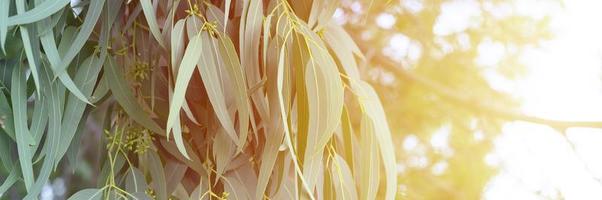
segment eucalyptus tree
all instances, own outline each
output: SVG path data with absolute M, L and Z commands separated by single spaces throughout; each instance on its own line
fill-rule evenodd
M 394 148 L 384 110 L 374 89 L 360 77 L 356 62 L 366 59 L 350 35 L 331 18 L 339 5 L 338 1 L 235 0 L 216 1 L 176 0 L 81 0 L 2 0 L 0 4 L 1 83 L 0 102 L 0 155 L 3 180 L 0 193 L 14 198 L 37 199 L 42 189 L 59 170 L 85 174 L 78 165 L 99 170 L 97 174 L 87 175 L 97 182 L 73 194 L 70 199 L 208 199 L 216 198 L 251 199 L 335 199 L 393 199 L 396 193 L 397 178 Z M 99 143 L 101 148 L 89 149 L 87 145 Z M 95 163 L 89 151 L 99 156 Z

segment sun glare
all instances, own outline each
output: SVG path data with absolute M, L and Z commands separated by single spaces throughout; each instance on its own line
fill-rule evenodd
M 596 25 L 602 17 L 602 12 L 598 12 L 602 5 L 602 1 L 582 1 L 566 1 L 562 9 L 550 8 L 540 1 L 525 1 L 524 5 L 535 3 L 520 11 L 537 15 L 547 9 L 552 11 L 551 27 L 554 35 L 552 40 L 545 42 L 541 47 L 528 49 L 521 57 L 521 61 L 527 66 L 528 75 L 514 84 L 490 79 L 491 83 L 501 88 L 513 88 L 518 97 L 522 99 L 522 110 L 528 114 L 562 120 L 602 120 L 602 72 L 602 26 Z M 598 155 L 602 150 L 602 142 L 601 131 L 596 129 L 572 128 L 563 132 L 539 125 L 520 122 L 506 124 L 503 133 L 496 141 L 496 147 L 492 155 L 500 159 L 501 172 L 488 185 L 484 195 L 488 199 L 531 199 L 535 198 L 602 199 L 602 159 Z M 567 134 L 562 138 L 560 134 Z

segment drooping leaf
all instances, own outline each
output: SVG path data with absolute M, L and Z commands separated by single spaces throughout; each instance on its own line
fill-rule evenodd
M 174 91 L 171 100 L 168 118 L 166 128 L 168 138 L 170 132 L 175 125 L 176 122 L 179 123 L 180 114 L 180 110 L 182 105 L 185 101 L 185 95 L 188 83 L 194 71 L 196 65 L 201 56 L 201 49 L 202 44 L 201 35 L 199 32 L 189 43 L 186 50 L 179 67 L 175 83 Z M 177 139 L 178 148 L 182 153 L 186 155 L 186 158 L 189 158 L 184 147 L 181 142 L 181 131 L 177 134 L 180 134 Z
M 107 60 L 105 61 L 104 74 L 107 78 L 108 84 L 114 97 L 121 106 L 125 111 L 132 119 L 146 128 L 158 134 L 164 135 L 164 130 L 151 119 L 148 114 L 144 112 L 141 105 L 137 103 L 129 87 L 129 83 L 125 79 L 123 72 L 117 68 L 116 64 L 112 57 L 107 57 Z
M 141 5 L 146 19 L 149 26 L 150 31 L 157 41 L 162 47 L 165 47 L 164 41 L 161 35 L 161 33 L 159 29 L 159 26 L 157 22 L 157 18 L 155 14 L 155 11 L 152 4 L 150 0 L 140 0 Z
M 259 60 L 258 57 L 260 50 L 260 40 L 262 28 L 263 12 L 263 5 L 262 0 L 251 0 L 249 1 L 244 1 L 244 6 L 239 29 L 239 41 L 240 57 L 241 63 L 244 63 L 247 83 L 250 88 L 257 87 L 259 91 L 261 91 L 262 78 L 260 74 Z M 252 101 L 258 111 L 260 118 L 265 119 L 269 118 L 268 116 L 267 103 L 265 98 L 261 92 L 251 92 Z
M 335 154 L 330 166 L 330 172 L 332 183 L 333 184 L 337 200 L 338 199 L 347 199 L 354 200 L 358 199 L 357 195 L 356 186 L 355 182 L 353 178 L 353 175 L 350 168 L 342 157 L 337 154 Z
M 30 70 L 31 70 L 35 86 L 39 90 L 36 90 L 38 95 L 39 95 L 40 84 L 39 75 L 38 69 L 40 64 L 39 59 L 39 46 L 37 42 L 37 37 L 35 37 L 34 30 L 30 32 L 30 28 L 36 28 L 33 26 L 24 25 L 19 27 L 24 48 Z M 17 13 L 21 14 L 25 13 L 26 8 L 26 4 L 25 0 L 17 0 L 16 5 Z
M 24 8 L 23 11 L 14 16 L 10 16 L 8 19 L 8 26 L 21 25 L 31 23 L 45 19 L 59 11 L 71 2 L 70 0 L 48 0 L 36 6 L 32 9 L 25 12 Z
M 367 83 L 360 80 L 352 82 L 352 87 L 360 99 L 360 103 L 363 111 L 367 117 L 366 121 L 371 121 L 374 133 L 378 143 L 378 145 L 385 171 L 386 183 L 386 190 L 385 199 L 393 199 L 396 192 L 396 187 L 397 181 L 395 163 L 395 157 L 391 134 L 382 105 L 378 96 L 372 87 Z
M 240 153 L 244 146 L 247 139 L 249 123 L 249 116 L 251 112 L 251 108 L 248 99 L 248 95 L 246 82 L 245 78 L 244 71 L 238 59 L 234 45 L 229 37 L 224 36 L 220 36 L 219 39 L 220 58 L 224 60 L 225 66 L 226 69 L 230 78 L 234 81 L 235 93 L 238 114 L 239 128 L 239 141 L 237 142 L 238 150 Z
M 103 190 L 98 189 L 94 188 L 95 189 L 84 189 L 79 191 L 67 199 L 69 200 L 102 200 Z
M 80 51 L 87 41 L 91 34 L 101 14 L 104 4 L 105 0 L 95 0 L 91 1 L 83 23 L 80 28 L 79 31 L 75 37 L 68 50 L 63 56 L 61 62 L 55 70 L 56 74 L 54 75 L 58 76 L 66 72 L 66 70 L 69 65 Z
M 148 168 L 151 175 L 152 180 L 151 185 L 155 190 L 157 194 L 157 198 L 160 199 L 167 199 L 168 196 L 167 191 L 166 181 L 165 174 L 162 162 L 161 161 L 159 156 L 156 152 L 152 151 L 147 151 L 146 155 L 149 163 L 148 164 Z
M 48 113 L 49 122 L 48 129 L 45 140 L 43 152 L 46 153 L 42 166 L 35 182 L 24 199 L 35 199 L 41 192 L 43 186 L 47 183 L 51 173 L 55 168 L 60 159 L 57 157 L 62 130 L 61 122 L 62 122 L 64 99 L 65 99 L 63 94 L 64 87 L 57 82 L 52 82 L 52 74 L 49 69 L 41 68 L 42 82 L 44 86 L 44 90 L 42 93 L 45 97 L 45 106 L 48 107 Z
M 34 145 L 34 141 L 29 132 L 27 124 L 27 112 L 25 91 L 26 85 L 25 76 L 21 67 L 14 67 L 12 74 L 11 93 L 11 98 L 13 110 L 13 116 L 18 155 L 20 165 L 23 179 L 27 190 L 30 190 L 34 181 L 33 169 L 31 160 L 33 155 L 30 145 Z
M 67 98 L 62 124 L 62 136 L 60 137 L 59 148 L 57 155 L 57 159 L 61 159 L 66 152 L 75 134 L 80 120 L 86 120 L 82 117 L 87 104 L 71 93 Z M 83 61 L 79 68 L 75 77 L 75 82 L 81 89 L 83 95 L 87 96 L 91 95 L 97 80 L 100 70 L 100 66 L 95 63 L 99 60 L 93 55 Z
M 9 174 L 0 185 L 0 198 L 4 197 L 5 195 L 3 194 L 14 185 L 19 179 L 19 174 L 20 172 L 19 167 L 15 166 L 14 165 L 13 170 L 11 170 Z
M 208 50 L 203 54 L 201 54 L 201 58 L 198 61 L 198 70 L 200 74 L 209 99 L 216 115 L 226 132 L 232 140 L 237 141 L 238 138 L 234 129 L 233 121 L 228 111 L 224 95 L 224 91 L 222 83 L 222 77 L 219 72 L 220 66 L 220 62 L 224 62 L 217 59 L 215 55 L 217 49 L 215 39 L 207 32 L 202 32 L 201 36 L 203 47 Z
M 0 120 L 2 121 L 2 125 L 0 128 L 2 128 L 7 135 L 13 140 L 15 140 L 15 124 L 13 118 L 14 117 L 12 109 L 10 103 L 2 91 L 0 89 Z
M 143 174 L 138 168 L 131 166 L 127 171 L 125 188 L 127 192 L 133 193 L 140 192 L 144 193 L 147 187 L 147 183 L 146 182 Z
M 171 194 L 175 191 L 177 187 L 181 182 L 184 177 L 186 172 L 188 168 L 188 166 L 182 163 L 175 161 L 170 162 L 168 161 L 165 166 L 165 170 L 166 176 L 167 194 Z
M 60 64 L 61 60 L 54 38 L 54 35 L 52 31 L 50 31 L 45 33 L 45 34 L 41 36 L 41 40 L 42 46 L 55 73 L 59 73 Z M 80 90 L 69 76 L 69 74 L 65 73 L 60 73 L 58 76 L 63 85 L 74 95 L 84 102 L 90 104 L 90 103 L 84 94 Z
M 11 0 L 7 0 L 5 1 L 1 1 L 0 4 L 0 49 L 2 50 L 3 54 L 6 54 L 5 45 L 7 36 L 8 28 L 8 23 L 9 11 L 10 5 L 12 1 Z

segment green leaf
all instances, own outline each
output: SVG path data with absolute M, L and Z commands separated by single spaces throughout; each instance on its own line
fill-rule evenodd
M 181 61 L 184 53 L 184 30 L 186 19 L 180 19 L 182 20 L 178 20 L 173 28 L 171 35 L 171 60 L 172 70 L 177 71 L 178 71 L 179 67 L 178 65 Z
M 25 9 L 17 15 L 8 17 L 8 25 L 11 26 L 18 25 L 27 24 L 42 20 L 47 18 L 59 11 L 63 8 L 70 3 L 70 0 L 47 0 L 42 3 L 38 5 L 34 8 L 25 12 Z
M 10 138 L 5 134 L 4 133 L 0 133 L 0 163 L 5 170 L 8 171 L 15 171 L 13 165 L 14 165 L 13 156 L 13 147 L 14 142 L 12 142 Z M 1 130 L 0 128 L 0 132 L 4 132 Z
M 9 174 L 4 181 L 0 186 L 0 198 L 2 198 L 3 197 L 5 192 L 9 189 L 19 180 L 19 176 L 18 175 L 20 172 L 19 168 L 16 165 L 15 167 L 14 165 L 13 170 L 11 170 Z
M 39 75 L 38 71 L 39 61 L 39 52 L 37 40 L 34 36 L 36 34 L 31 34 L 27 25 L 23 26 L 20 26 L 20 31 L 23 44 L 30 69 L 32 73 L 35 86 L 39 90 L 36 90 L 39 96 L 40 86 Z M 25 8 L 26 4 L 25 0 L 18 0 L 16 5 L 17 13 L 21 14 L 25 12 Z M 34 28 L 34 25 L 29 27 Z
M 45 34 L 41 36 L 41 42 L 47 57 L 50 63 L 55 74 L 58 74 L 58 76 L 63 85 L 74 95 L 82 101 L 86 103 L 91 104 L 83 93 L 78 89 L 76 85 L 71 78 L 68 73 L 59 73 L 61 59 L 54 39 L 54 35 L 52 31 L 50 31 Z
M 45 98 L 43 95 L 39 95 L 41 96 L 35 98 L 34 109 L 32 116 L 32 121 L 30 125 L 30 133 L 34 139 L 35 143 L 36 144 L 34 148 L 37 148 L 39 145 L 43 135 L 44 135 L 44 131 L 48 122 L 48 107 L 45 103 Z
M 147 182 L 146 184 L 145 178 L 143 174 L 138 168 L 134 167 L 129 167 L 127 171 L 125 186 L 125 188 L 127 192 L 132 193 L 140 192 L 144 193 L 147 187 Z
M 44 102 L 48 109 L 48 113 L 49 123 L 43 151 L 46 155 L 43 163 L 36 180 L 24 199 L 36 199 L 41 191 L 43 186 L 47 183 L 51 173 L 56 167 L 57 164 L 60 159 L 57 156 L 59 148 L 59 143 L 62 132 L 61 120 L 62 122 L 64 99 L 64 87 L 57 82 L 52 82 L 52 74 L 49 69 L 41 68 L 42 81 L 44 88 L 43 94 L 45 95 Z
M 155 151 L 147 151 L 148 167 L 151 175 L 152 181 L 151 186 L 154 186 L 153 187 L 157 193 L 157 198 L 160 199 L 167 199 L 168 196 L 167 191 L 166 181 L 164 169 L 159 156 Z
M 79 191 L 67 199 L 69 200 L 101 200 L 102 198 L 102 190 L 94 188 L 92 189 L 84 189 Z
M 5 55 L 6 55 L 5 45 L 7 36 L 8 28 L 8 22 L 10 3 L 11 5 L 12 0 L 3 0 L 5 1 L 0 1 L 0 48 Z
M 161 34 L 153 6 L 150 0 L 140 0 L 141 5 L 150 30 L 152 34 L 160 45 L 160 46 L 165 48 L 165 43 L 161 35 Z
M 10 103 L 4 94 L 4 92 L 0 90 L 0 118 L 3 122 L 1 127 L 11 139 L 15 140 L 15 124 L 13 118 L 13 112 Z M 17 68 L 19 67 L 14 67 Z
M 100 16 L 105 0 L 95 0 L 91 1 L 83 23 L 79 28 L 80 30 L 75 38 L 71 44 L 67 52 L 64 54 L 60 64 L 57 66 L 59 66 L 55 71 L 55 75 L 59 76 L 62 74 L 66 73 L 66 70 L 72 61 L 81 50 L 82 48 L 88 40 Z
M 31 147 L 29 147 L 35 143 L 29 132 L 27 125 L 27 109 L 25 92 L 26 86 L 25 76 L 22 67 L 14 67 L 12 75 L 11 98 L 14 111 L 13 116 L 17 146 L 19 161 L 20 164 L 24 182 L 27 190 L 29 191 L 33 184 L 34 180 L 33 169 L 31 160 L 33 155 Z
M 90 114 L 89 110 L 88 110 L 84 112 L 84 113 L 81 120 L 79 122 L 74 136 L 69 145 L 68 149 L 66 153 L 70 168 L 73 169 L 72 173 L 75 173 L 75 170 L 78 169 L 78 164 L 79 159 L 78 154 L 81 147 L 82 147 L 81 142 L 81 138 L 84 131 L 86 127 L 86 122 L 88 118 L 89 112 Z
M 179 67 L 176 79 L 173 96 L 171 97 L 171 101 L 167 123 L 166 127 L 167 133 L 167 138 L 169 138 L 169 134 L 171 130 L 175 127 L 175 123 L 179 124 L 180 120 L 180 110 L 182 105 L 185 101 L 185 96 L 187 87 L 196 65 L 201 56 L 201 48 L 202 44 L 201 37 L 201 32 L 189 42 Z M 179 150 L 186 158 L 189 158 L 185 148 L 182 142 L 181 130 L 177 129 L 174 132 L 174 138 L 176 139 L 176 143 Z
M 70 94 L 67 98 L 62 124 L 62 134 L 60 138 L 58 153 L 56 159 L 60 160 L 66 152 L 76 132 L 78 125 L 81 120 L 86 120 L 82 117 L 87 104 L 79 100 L 74 94 Z M 93 55 L 83 61 L 79 68 L 75 77 L 75 83 L 80 86 L 81 90 L 85 96 L 91 95 L 97 80 L 98 75 L 100 71 L 100 66 L 95 63 L 99 60 Z
M 105 64 L 104 73 L 107 77 L 108 83 L 114 97 L 124 110 L 132 119 L 146 128 L 154 132 L 163 135 L 165 131 L 151 119 L 148 114 L 144 112 L 141 105 L 137 103 L 137 102 L 129 88 L 129 83 L 125 79 L 123 72 L 117 68 L 116 64 L 112 57 L 107 57 Z
M 176 73 L 179 71 L 179 64 L 181 63 L 184 52 L 184 30 L 186 23 L 186 19 L 180 19 L 175 25 L 172 32 L 171 37 L 171 58 L 172 70 L 174 73 L 174 77 L 178 77 Z M 184 102 L 182 107 L 187 117 L 191 120 L 196 124 L 199 124 L 197 120 L 192 113 L 189 107 L 187 102 Z

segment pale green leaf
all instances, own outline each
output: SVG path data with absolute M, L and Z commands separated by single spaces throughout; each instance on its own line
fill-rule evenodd
M 296 153 L 293 146 L 292 139 L 288 123 L 286 111 L 284 103 L 284 98 L 282 93 L 283 89 L 284 81 L 284 54 L 286 48 L 282 47 L 279 56 L 278 69 L 277 84 L 279 101 L 282 121 L 284 127 L 285 133 L 285 139 L 287 147 L 294 164 L 295 171 L 301 182 L 303 187 L 308 194 L 311 199 L 314 199 L 312 190 L 309 186 L 304 177 L 297 159 Z
M 140 192 L 144 193 L 147 187 L 147 182 L 146 184 L 145 178 L 142 172 L 137 168 L 132 166 L 128 168 L 126 177 L 125 188 L 127 192 L 133 193 Z
M 130 90 L 129 83 L 125 80 L 125 76 L 121 70 L 117 68 L 116 64 L 112 57 L 107 57 L 105 64 L 104 71 L 104 75 L 107 76 L 108 85 L 111 90 L 114 97 L 124 110 L 132 119 L 146 128 L 156 133 L 160 134 L 164 134 L 164 130 L 155 122 L 150 118 L 148 114 L 143 111 L 142 107 L 136 100 Z
M 59 150 L 56 158 L 60 160 L 66 152 L 76 132 L 80 120 L 85 120 L 82 117 L 87 104 L 71 93 L 67 98 L 62 125 L 62 135 L 60 138 Z M 99 59 L 92 55 L 83 61 L 79 68 L 75 77 L 75 83 L 80 86 L 81 90 L 86 97 L 91 95 L 97 80 L 100 70 L 100 66 L 95 64 Z
M 41 42 L 47 57 L 50 63 L 55 74 L 59 73 L 58 71 L 61 60 L 58 50 L 56 47 L 56 43 L 54 39 L 54 35 L 52 31 L 50 31 L 45 34 L 41 36 Z M 58 76 L 63 85 L 75 96 L 82 101 L 86 103 L 91 104 L 83 93 L 78 88 L 71 78 L 68 73 L 60 73 Z
M 150 31 L 157 41 L 162 47 L 165 47 L 164 41 L 161 35 L 161 33 L 159 29 L 159 26 L 157 22 L 157 18 L 155 14 L 155 11 L 152 4 L 150 0 L 140 0 L 141 5 L 146 19 L 149 26 Z
M 351 81 L 352 88 L 358 96 L 362 109 L 368 117 L 365 121 L 369 120 L 373 123 L 374 133 L 379 145 L 378 145 L 385 171 L 386 182 L 385 199 L 393 199 L 396 192 L 397 183 L 395 157 L 395 152 L 391 138 L 391 134 L 382 105 L 378 96 L 372 87 L 367 83 L 360 80 Z
M 26 24 L 31 23 L 45 19 L 49 17 L 63 8 L 70 3 L 70 0 L 47 0 L 42 3 L 38 5 L 34 8 L 25 12 L 25 10 L 18 12 L 18 15 L 8 17 L 8 25 L 10 26 Z
M 13 112 L 10 103 L 4 94 L 4 93 L 1 89 L 0 92 L 0 118 L 1 118 L 3 122 L 2 127 L 1 127 L 12 140 L 15 140 L 15 124 L 13 118 Z
M 379 185 L 379 169 L 380 161 L 378 158 L 378 147 L 377 142 L 375 136 L 377 134 L 374 129 L 374 124 L 370 118 L 366 115 L 362 116 L 361 128 L 361 132 L 362 140 L 360 140 L 361 151 L 359 152 L 360 162 L 365 164 L 361 166 L 357 166 L 360 168 L 359 173 L 359 180 L 366 187 L 360 187 L 360 193 L 361 199 L 375 199 L 376 197 Z
M 6 195 L 3 194 L 9 189 L 19 180 L 19 176 L 18 175 L 20 172 L 19 168 L 15 166 L 14 165 L 13 170 L 11 170 L 9 174 L 4 180 L 0 186 L 0 198 L 2 198 Z
M 21 167 L 22 175 L 27 190 L 30 190 L 34 181 L 33 169 L 31 160 L 33 155 L 30 145 L 35 144 L 30 134 L 27 125 L 27 121 L 26 86 L 25 76 L 21 67 L 14 67 L 12 74 L 11 92 L 11 96 L 13 111 L 13 116 L 17 146 L 19 161 Z
M 94 188 L 95 189 L 84 189 L 79 191 L 67 199 L 69 200 L 101 200 L 102 198 L 102 190 Z
M 39 96 L 40 86 L 39 75 L 38 71 L 39 67 L 39 47 L 37 41 L 37 39 L 33 33 L 34 31 L 30 32 L 29 28 L 34 28 L 34 26 L 29 26 L 25 25 L 20 27 L 20 31 L 24 49 L 28 62 L 29 68 L 31 71 L 35 85 L 38 90 L 35 90 Z M 26 4 L 25 0 L 17 0 L 16 5 L 17 13 L 21 14 L 26 12 L 25 11 Z
M 229 37 L 225 36 L 219 37 L 220 57 L 224 60 L 226 69 L 231 80 L 234 80 L 235 94 L 236 101 L 238 114 L 239 126 L 239 140 L 237 143 L 239 153 L 243 148 L 247 139 L 249 123 L 249 116 L 251 112 L 251 108 L 248 99 L 248 95 L 246 82 L 243 68 L 241 65 L 233 43 Z
M 0 1 L 0 48 L 4 54 L 6 54 L 5 45 L 7 36 L 8 28 L 8 22 L 10 3 L 11 5 L 12 0 L 3 0 L 5 1 Z
M 151 185 L 155 189 L 157 196 L 158 199 L 167 199 L 168 196 L 167 191 L 166 181 L 164 169 L 159 156 L 155 151 L 147 151 L 146 155 L 147 155 L 149 171 L 152 179 Z
M 79 31 L 75 37 L 68 50 L 63 56 L 61 62 L 55 70 L 57 76 L 63 74 L 73 60 L 88 40 L 99 18 L 104 5 L 105 0 L 95 0 L 90 2 L 90 5 L 84 19 L 84 23 L 80 26 Z
M 52 82 L 52 73 L 46 68 L 41 68 L 42 81 L 44 88 L 43 93 L 46 105 L 48 108 L 48 113 L 49 123 L 43 151 L 46 155 L 41 168 L 40 168 L 38 176 L 35 182 L 24 199 L 36 199 L 41 192 L 43 186 L 47 183 L 51 173 L 55 168 L 60 159 L 57 157 L 62 129 L 61 123 L 63 114 L 64 95 L 62 95 L 64 88 L 57 82 Z
M 219 128 L 216 133 L 212 143 L 212 149 L 213 155 L 215 162 L 216 176 L 219 177 L 223 175 L 227 166 L 228 166 L 234 155 L 236 149 L 232 141 L 224 131 L 224 129 Z
M 196 65 L 201 55 L 201 49 L 202 43 L 201 39 L 201 35 L 199 32 L 189 43 L 186 50 L 179 67 L 176 79 L 173 96 L 171 98 L 169 113 L 166 128 L 168 138 L 171 130 L 175 127 L 175 123 L 179 124 L 180 118 L 180 110 L 182 106 L 185 101 L 185 95 L 188 83 L 192 75 Z M 176 139 L 177 146 L 181 153 L 185 155 L 186 158 L 190 158 L 189 157 L 186 150 L 182 143 L 181 132 L 180 130 Z
M 263 5 L 262 0 L 252 0 L 248 1 L 245 1 L 239 29 L 239 46 L 241 63 L 244 63 L 245 72 L 247 79 L 247 83 L 250 88 L 257 87 L 259 91 L 262 91 L 262 77 L 261 77 L 259 64 L 260 42 L 263 20 Z M 252 101 L 256 108 L 261 119 L 269 119 L 268 113 L 267 102 L 261 92 L 251 92 Z
M 231 117 L 228 112 L 222 83 L 222 79 L 219 72 L 219 60 L 216 59 L 216 55 L 217 47 L 215 47 L 215 38 L 213 38 L 206 32 L 202 32 L 201 37 L 203 45 L 209 50 L 202 54 L 198 62 L 198 68 L 209 99 L 216 115 L 226 132 L 232 140 L 236 141 L 238 140 Z
M 224 11 L 225 9 L 224 19 L 223 32 L 226 33 L 227 25 L 228 25 L 230 9 L 231 5 L 231 0 L 225 0 L 225 4 Z
M 356 186 L 353 175 L 350 168 L 342 157 L 337 154 L 335 154 L 330 166 L 330 172 L 332 183 L 334 187 L 335 192 L 337 199 L 344 200 L 358 200 Z

